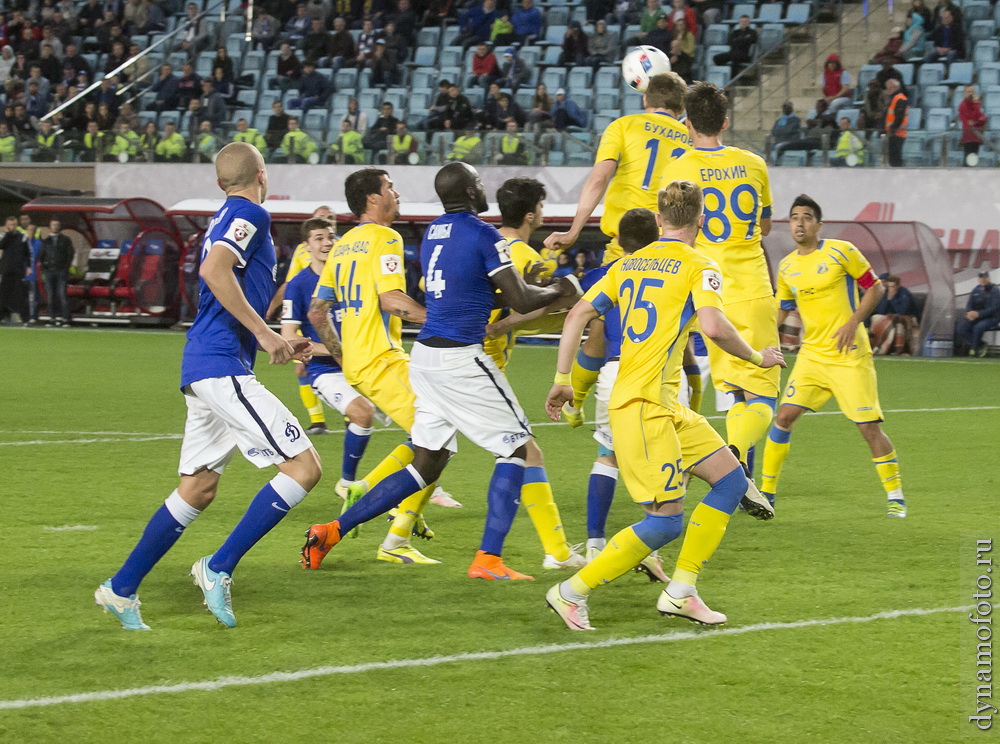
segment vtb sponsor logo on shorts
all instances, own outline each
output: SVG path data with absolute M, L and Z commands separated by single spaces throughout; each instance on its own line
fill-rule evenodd
M 286 424 L 285 435 L 287 439 L 291 442 L 295 442 L 300 438 L 301 434 L 301 430 L 290 422 Z
M 252 448 L 247 451 L 247 456 L 252 458 L 258 456 L 272 457 L 276 454 L 274 451 L 268 448 Z
M 516 432 L 514 433 L 509 433 L 504 435 L 502 441 L 505 443 L 514 443 L 527 438 L 528 436 L 527 432 Z

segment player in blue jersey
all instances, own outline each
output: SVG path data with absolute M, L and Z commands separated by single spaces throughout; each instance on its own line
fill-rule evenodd
M 334 227 L 328 219 L 314 217 L 304 222 L 301 229 L 304 247 L 310 260 L 287 284 L 284 291 L 281 327 L 282 336 L 292 342 L 300 335 L 312 340 L 312 359 L 304 365 L 307 381 L 322 401 L 349 420 L 344 441 L 341 477 L 336 486 L 337 494 L 346 497 L 348 488 L 356 479 L 358 466 L 370 439 L 375 411 L 374 405 L 347 382 L 338 360 L 330 355 L 307 316 L 314 292 L 327 257 L 334 243 Z M 341 309 L 336 303 L 330 310 L 331 318 L 339 337 Z
M 478 172 L 466 163 L 448 163 L 435 177 L 435 189 L 447 212 L 429 225 L 419 251 L 425 282 L 427 318 L 410 354 L 409 377 L 417 403 L 411 437 L 414 449 L 413 463 L 383 479 L 336 521 L 327 532 L 326 543 L 334 545 L 352 528 L 385 512 L 438 479 L 451 453 L 455 451 L 458 432 L 496 456 L 496 464 L 487 494 L 488 510 L 484 536 L 468 576 L 487 579 L 531 579 L 505 566 L 501 558 L 503 544 L 515 516 L 524 478 L 526 442 L 532 435 L 526 417 L 505 377 L 482 348 L 486 325 L 495 304 L 495 289 L 502 290 L 501 303 L 525 314 L 578 291 L 573 281 L 564 279 L 547 287 L 529 286 L 510 259 L 506 241 L 496 229 L 475 216 L 488 208 Z
M 268 327 L 263 317 L 275 288 L 276 257 L 270 233 L 270 216 L 261 206 L 267 190 L 267 173 L 260 152 L 246 143 L 230 143 L 219 152 L 215 165 L 218 185 L 227 193 L 226 202 L 209 223 L 202 253 L 199 309 L 188 335 L 182 358 L 181 387 L 188 408 L 179 466 L 180 483 L 148 523 L 141 538 L 117 574 L 99 586 L 94 596 L 97 604 L 116 616 L 127 630 L 149 630 L 142 620 L 136 591 L 141 581 L 215 497 L 221 474 L 237 451 L 259 468 L 275 465 L 279 472 L 259 491 L 239 523 L 218 550 L 196 562 L 190 571 L 209 609 L 224 626 L 236 626 L 230 597 L 231 576 L 241 557 L 307 495 L 321 477 L 320 458 L 292 413 L 258 382 L 252 371 L 258 346 L 269 354 L 271 364 L 284 364 L 293 359 L 309 360 L 311 343 L 305 338 L 288 341 Z

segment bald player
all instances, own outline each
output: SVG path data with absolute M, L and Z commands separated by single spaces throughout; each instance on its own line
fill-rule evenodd
M 219 152 L 215 165 L 218 185 L 228 197 L 209 224 L 202 251 L 199 308 L 183 350 L 180 386 L 188 409 L 179 467 L 180 483 L 150 519 L 140 539 L 122 567 L 95 591 L 95 602 L 118 619 L 127 630 L 149 630 L 141 616 L 136 591 L 142 580 L 180 537 L 186 528 L 215 498 L 221 474 L 237 451 L 258 468 L 276 467 L 276 475 L 256 494 L 241 521 L 217 551 L 195 562 L 190 572 L 212 614 L 228 628 L 236 625 L 230 597 L 231 577 L 240 558 L 315 487 L 321 476 L 320 459 L 302 427 L 289 410 L 255 378 L 253 371 L 258 345 L 269 355 L 271 365 L 309 359 L 309 339 L 286 340 L 267 326 L 264 317 L 275 287 L 276 255 L 270 233 L 270 215 L 261 205 L 267 190 L 267 174 L 261 154 L 248 143 L 230 143 Z

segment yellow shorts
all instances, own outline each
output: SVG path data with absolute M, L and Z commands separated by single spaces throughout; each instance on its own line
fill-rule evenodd
M 866 423 L 882 421 L 884 417 L 879 400 L 875 368 L 871 355 L 845 362 L 820 361 L 799 354 L 790 375 L 781 402 L 814 411 L 818 410 L 833 396 L 842 412 L 854 423 Z
M 781 371 L 779 367 L 764 369 L 728 354 L 706 339 L 712 380 L 715 388 L 722 392 L 741 390 L 760 396 L 777 398 L 779 391 Z M 747 343 L 756 350 L 769 346 L 779 346 L 777 322 L 777 302 L 772 298 L 760 298 L 726 305 L 723 312 Z
M 640 505 L 674 500 L 684 496 L 683 473 L 726 445 L 722 438 L 704 417 L 682 406 L 672 411 L 656 404 L 641 400 L 633 400 L 621 408 L 609 410 L 609 417 L 618 465 L 631 498 Z
M 611 237 L 605 247 L 605 251 L 603 255 L 602 265 L 606 265 L 624 256 L 623 248 L 618 244 L 617 237 Z
M 356 390 L 373 402 L 377 407 L 408 433 L 412 430 L 415 411 L 415 397 L 409 381 L 409 357 L 402 351 L 388 353 L 376 360 L 358 375 L 358 382 L 352 383 Z

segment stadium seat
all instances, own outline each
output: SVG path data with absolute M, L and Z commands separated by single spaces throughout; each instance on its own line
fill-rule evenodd
M 1000 85 L 995 85 L 991 86 L 982 86 L 983 106 L 984 113 L 991 116 L 1000 113 Z
M 757 46 L 759 55 L 767 54 L 780 46 L 784 40 L 784 27 L 780 24 L 769 23 L 763 25 L 759 33 Z
M 335 79 L 335 86 L 338 91 L 352 91 L 356 89 L 357 85 L 358 72 L 356 68 L 341 68 L 337 73 Z
M 327 127 L 328 114 L 326 110 L 320 109 L 312 109 L 304 116 L 304 125 L 307 130 L 325 130 Z
M 974 67 L 972 62 L 952 62 L 949 66 L 947 79 L 943 80 L 943 84 L 950 85 L 964 85 L 972 82 L 973 77 Z
M 198 55 L 195 66 L 195 70 L 198 75 L 202 77 L 210 77 L 212 74 L 212 66 L 215 56 L 215 51 L 211 52 L 202 52 Z
M 859 97 L 863 97 L 867 89 L 868 83 L 875 78 L 881 67 L 880 65 L 866 64 L 859 69 L 857 81 L 857 93 Z
M 416 48 L 412 61 L 406 63 L 407 66 L 418 67 L 434 67 L 437 63 L 437 46 L 421 46 Z
M 967 26 L 978 21 L 991 21 L 992 10 L 989 2 L 985 0 L 967 0 L 961 5 L 963 21 Z
M 539 61 L 542 58 L 543 50 L 539 47 L 532 46 L 522 47 L 522 49 L 518 52 L 519 56 L 530 70 L 538 67 Z
M 1000 85 L 1000 62 L 984 63 L 978 66 L 977 79 L 981 87 L 993 85 Z
M 790 3 L 786 9 L 784 20 L 785 24 L 794 24 L 799 25 L 807 23 L 810 17 L 811 7 L 809 3 Z
M 440 42 L 442 33 L 440 27 L 434 26 L 426 26 L 419 31 L 416 38 L 416 43 L 417 47 L 432 47 L 436 50 Z
M 360 109 L 366 111 L 374 109 L 378 110 L 382 101 L 382 95 L 380 91 L 376 90 L 362 90 L 357 96 Z
M 463 67 L 463 49 L 459 46 L 450 46 L 442 49 L 439 59 L 441 67 Z
M 855 129 L 860 114 L 860 110 L 855 108 L 846 108 L 846 107 L 838 110 L 836 115 L 838 120 L 843 117 L 847 117 L 850 122 L 851 127 Z
M 925 167 L 931 165 L 930 155 L 927 150 L 924 134 L 917 132 L 911 132 L 907 137 L 904 143 L 902 153 L 904 164 L 909 167 Z
M 904 86 L 911 86 L 914 81 L 914 65 L 911 63 L 902 63 L 894 65 L 894 68 L 902 75 L 902 81 Z
M 262 50 L 250 50 L 242 54 L 242 62 L 239 68 L 243 74 L 258 72 L 262 71 L 265 67 L 266 61 L 266 56 Z
M 972 47 L 979 42 L 985 40 L 992 38 L 994 35 L 995 21 L 989 20 L 977 20 L 972 22 L 969 28 L 966 40 L 966 48 Z
M 329 109 L 332 113 L 339 114 L 343 114 L 347 112 L 350 99 L 354 97 L 353 94 L 349 93 L 336 92 L 331 97 L 329 103 Z
M 778 2 L 764 2 L 759 7 L 754 22 L 757 23 L 780 23 L 782 20 L 782 4 Z
M 264 111 L 260 110 L 254 115 L 252 126 L 262 133 L 266 131 L 270 115 L 270 111 Z
M 257 108 L 257 91 L 254 89 L 244 89 L 238 91 L 236 95 L 236 101 L 241 104 L 245 104 L 251 108 Z
M 246 45 L 244 34 L 234 34 L 226 37 L 226 45 L 227 53 L 235 60 L 239 60 L 243 53 Z
M 753 18 L 756 13 L 756 5 L 753 3 L 739 3 L 733 5 L 728 21 L 730 23 L 737 23 L 740 16 L 747 15 Z
M 725 88 L 728 84 L 730 79 L 731 71 L 730 67 L 724 66 L 710 65 L 707 69 L 706 81 L 714 84 L 720 88 Z
M 280 99 L 281 95 L 278 91 L 264 91 L 259 94 L 257 106 L 258 110 L 270 112 L 270 110 L 274 102 Z
M 571 90 L 569 96 L 583 111 L 590 119 L 590 114 L 593 109 L 593 92 L 587 88 L 582 90 Z
M 546 66 L 557 65 L 562 52 L 561 47 L 556 45 L 546 46 L 540 63 L 540 64 Z
M 926 120 L 923 128 L 929 132 L 939 132 L 946 131 L 951 127 L 952 113 L 950 108 L 933 108 L 928 110 Z
M 582 90 L 592 91 L 592 69 L 589 67 L 578 67 L 573 68 L 569 73 L 567 81 L 569 89 L 575 93 Z
M 786 151 L 781 154 L 779 165 L 783 166 L 802 167 L 807 166 L 808 156 L 807 151 L 795 150 L 790 151 Z
M 575 21 L 581 23 L 582 26 L 586 26 L 587 22 L 587 9 L 585 5 L 581 4 L 578 4 L 572 8 L 570 19 L 571 23 Z
M 602 90 L 597 87 L 597 93 L 595 97 L 595 109 L 599 111 L 612 109 L 616 110 L 620 108 L 620 96 L 617 89 L 611 90 Z
M 921 92 L 921 102 L 923 107 L 928 108 L 941 108 L 947 106 L 950 92 L 949 88 L 945 86 L 935 85 L 923 88 Z
M 439 77 L 437 70 L 432 68 L 419 68 L 414 70 L 411 79 L 411 87 L 415 90 L 436 90 Z
M 424 91 L 415 91 L 409 95 L 405 108 L 411 111 L 417 111 L 424 115 L 431 102 L 431 96 L 430 92 Z
M 533 107 L 534 99 L 534 88 L 522 88 L 517 91 L 514 97 L 515 102 L 520 106 L 523 111 L 527 112 Z
M 549 45 L 554 44 L 558 46 L 562 44 L 567 30 L 567 25 L 563 24 L 561 25 L 549 24 L 546 30 L 544 37 L 540 42 L 543 45 Z
M 728 26 L 724 24 L 712 24 L 705 29 L 702 40 L 703 46 L 710 46 L 718 44 L 726 44 L 730 30 Z
M 564 26 L 568 26 L 570 11 L 568 7 L 551 7 L 545 11 L 545 20 L 549 25 Z
M 566 77 L 566 70 L 561 68 L 548 68 L 542 73 L 541 82 L 546 85 L 550 95 L 554 95 L 556 90 L 565 87 Z
M 607 115 L 598 113 L 593 118 L 593 127 L 595 131 L 599 133 L 604 131 L 618 116 Z
M 924 63 L 921 67 L 918 73 L 917 81 L 920 86 L 935 85 L 944 80 L 945 74 L 945 66 L 941 63 Z
M 974 49 L 973 60 L 979 67 L 982 63 L 995 62 L 1000 58 L 1000 41 L 993 39 L 988 39 L 977 42 Z

